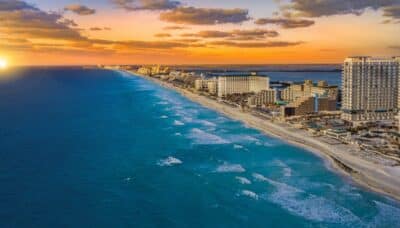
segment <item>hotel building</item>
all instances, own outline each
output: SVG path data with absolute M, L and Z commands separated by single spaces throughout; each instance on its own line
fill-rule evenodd
M 299 98 L 285 106 L 281 106 L 281 114 L 283 118 L 294 116 L 300 116 L 314 114 L 318 113 L 322 111 L 336 111 L 336 99 L 331 98 L 327 96 L 320 97 L 317 93 L 313 96 L 304 96 Z
M 282 100 L 289 102 L 293 102 L 297 99 L 304 97 L 309 97 L 314 95 L 317 94 L 320 96 L 328 96 L 328 97 L 333 99 L 337 99 L 338 95 L 338 87 L 336 86 L 329 86 L 327 82 L 325 81 L 318 81 L 316 85 L 314 85 L 313 81 L 309 80 L 304 80 L 306 81 L 302 84 L 295 84 L 291 85 L 283 90 L 281 94 Z
M 271 89 L 267 90 L 263 90 L 260 92 L 250 97 L 249 97 L 247 102 L 250 107 L 257 107 L 274 104 L 277 102 L 278 98 L 277 99 L 278 91 L 275 89 Z
M 398 117 L 397 115 L 398 121 L 398 130 L 400 133 L 400 55 L 399 57 L 395 57 L 395 61 L 396 59 L 399 65 L 398 70 L 398 86 L 397 90 L 398 96 L 398 107 L 397 105 L 398 111 Z
M 398 95 L 399 77 L 399 70 L 400 58 L 383 58 L 361 57 L 350 57 L 345 60 L 343 68 L 342 83 L 342 119 L 349 121 L 355 124 L 366 122 L 388 120 L 395 120 L 395 116 L 398 110 L 398 105 L 399 99 Z
M 218 77 L 218 97 L 224 97 L 231 94 L 238 94 L 249 93 L 253 92 L 256 93 L 260 92 L 264 90 L 269 90 L 269 78 L 264 76 L 257 76 L 254 72 L 250 75 L 232 76 L 222 76 Z
M 195 82 L 195 90 L 200 91 L 205 91 L 209 93 L 209 94 L 216 95 L 217 93 L 217 87 L 218 81 L 216 78 L 212 78 L 210 79 L 196 79 Z

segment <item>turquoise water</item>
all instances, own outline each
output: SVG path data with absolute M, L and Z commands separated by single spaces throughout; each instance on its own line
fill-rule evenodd
M 397 227 L 400 222 L 400 206 L 397 202 L 358 187 L 327 169 L 323 161 L 311 153 L 286 144 L 280 140 L 264 136 L 259 132 L 187 100 L 180 95 L 143 79 L 122 73 L 102 70 L 58 69 L 32 69 L 13 73 L 12 77 L 0 81 L 0 227 Z

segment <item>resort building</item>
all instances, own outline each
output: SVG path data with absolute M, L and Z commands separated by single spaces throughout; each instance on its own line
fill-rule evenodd
M 159 65 L 154 65 L 156 66 L 144 66 L 140 67 L 137 71 L 139 74 L 152 76 L 155 75 L 165 74 L 169 74 L 170 70 L 168 67 L 163 67 Z
M 295 101 L 296 99 L 304 97 L 309 97 L 315 95 L 313 94 L 317 94 L 320 96 L 327 96 L 333 99 L 337 99 L 338 95 L 338 87 L 336 86 L 329 86 L 327 82 L 325 81 L 318 81 L 316 85 L 310 80 L 304 80 L 306 81 L 302 84 L 293 84 L 286 88 L 282 91 L 281 96 L 282 100 L 289 102 Z
M 249 93 L 253 92 L 256 93 L 260 92 L 264 90 L 269 90 L 269 78 L 264 76 L 257 76 L 254 72 L 250 75 L 236 76 L 222 76 L 218 77 L 218 97 L 224 97 L 231 94 L 238 94 Z
M 336 99 L 331 98 L 327 96 L 321 97 L 317 94 L 313 96 L 306 97 L 304 96 L 299 98 L 285 106 L 281 106 L 281 113 L 282 117 L 299 116 L 313 114 L 318 113 L 322 111 L 336 111 Z
M 141 67 L 137 70 L 137 74 L 138 73 L 142 75 L 151 75 L 151 68 L 147 67 Z
M 398 110 L 398 104 L 399 100 L 398 96 L 399 74 L 399 70 L 400 58 L 383 58 L 361 57 L 350 57 L 345 60 L 343 68 L 342 83 L 342 119 L 357 124 L 365 122 L 372 122 L 386 120 L 393 121 Z
M 398 130 L 400 134 L 400 56 L 396 57 L 395 58 L 395 59 L 398 63 L 398 88 L 397 86 L 398 100 L 397 106 L 398 112 L 398 117 L 397 115 L 398 121 Z
M 213 95 L 217 95 L 218 87 L 218 83 L 217 79 L 212 79 L 214 80 L 209 80 L 207 83 L 207 87 L 209 94 Z
M 247 102 L 250 107 L 257 107 L 274 104 L 277 102 L 277 94 L 278 94 L 277 90 L 273 89 L 268 89 L 270 90 L 263 90 L 260 92 L 250 97 L 249 97 Z
M 195 82 L 195 90 L 200 91 L 205 91 L 209 93 L 209 94 L 216 95 L 217 93 L 217 87 L 218 81 L 216 78 L 212 78 L 210 79 L 196 79 Z

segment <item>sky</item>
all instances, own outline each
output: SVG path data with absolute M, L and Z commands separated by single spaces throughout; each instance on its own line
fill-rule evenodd
M 165 0 L 0 0 L 0 58 L 8 61 L 10 65 L 71 65 L 104 64 L 277 64 L 340 63 L 348 56 L 360 55 L 377 56 L 400 56 L 400 0 Z

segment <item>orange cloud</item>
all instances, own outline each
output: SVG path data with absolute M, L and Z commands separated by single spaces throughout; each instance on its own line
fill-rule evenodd
M 167 12 L 162 12 L 160 15 L 160 19 L 167 22 L 175 23 L 180 24 L 203 25 L 209 25 L 231 23 L 240 23 L 249 20 L 248 10 L 236 8 L 237 9 L 229 9 L 207 8 L 183 7 L 179 7 Z
M 65 7 L 64 10 L 69 11 L 70 11 L 79 15 L 91 15 L 96 13 L 96 10 L 83 5 L 76 4 L 72 4 Z

